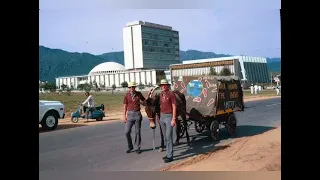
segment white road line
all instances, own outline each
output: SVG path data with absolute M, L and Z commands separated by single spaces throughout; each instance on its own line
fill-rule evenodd
M 280 103 L 274 103 L 276 104 L 271 104 L 265 106 L 272 106 L 282 104 Z

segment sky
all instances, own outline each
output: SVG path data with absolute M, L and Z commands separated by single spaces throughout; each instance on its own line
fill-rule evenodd
M 60 49 L 71 52 L 87 52 L 96 55 L 116 51 L 123 51 L 123 46 L 122 31 L 128 22 L 140 20 L 170 26 L 179 31 L 180 43 L 180 50 L 196 50 L 221 54 L 243 55 L 271 57 L 281 57 L 280 24 L 280 0 L 178 0 L 69 0 L 39 0 L 39 45 L 56 49 Z

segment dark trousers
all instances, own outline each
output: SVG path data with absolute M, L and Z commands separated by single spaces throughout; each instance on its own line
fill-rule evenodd
M 128 111 L 127 114 L 127 120 L 125 128 L 125 133 L 128 145 L 128 148 L 131 149 L 133 148 L 132 140 L 131 135 L 131 131 L 134 124 L 135 126 L 135 142 L 137 149 L 140 149 L 141 145 L 141 128 L 142 116 L 140 111 Z
M 87 119 L 89 115 L 89 111 L 91 114 L 93 112 L 95 108 L 93 107 L 91 107 L 83 106 L 83 110 L 85 113 L 85 118 Z M 88 111 L 85 110 L 89 109 L 88 110 Z

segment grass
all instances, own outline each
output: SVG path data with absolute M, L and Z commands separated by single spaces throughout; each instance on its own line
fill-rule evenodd
M 56 93 L 48 93 L 40 94 L 39 97 L 40 100 L 50 100 L 61 101 L 65 106 L 66 111 L 66 116 L 68 116 L 77 109 L 78 106 L 78 102 L 83 102 L 86 98 L 86 97 L 83 92 L 79 93 L 74 93 L 74 92 L 70 95 L 67 93 L 60 93 L 62 94 Z M 113 94 L 109 93 L 97 92 L 92 92 L 96 106 L 101 105 L 99 104 L 104 104 L 105 108 L 105 110 L 108 114 L 122 110 L 123 104 L 124 93 L 118 93 L 118 92 Z M 148 92 L 142 94 L 145 96 L 146 98 L 147 93 Z
M 72 92 L 71 95 L 67 93 L 49 93 L 39 94 L 39 99 L 42 100 L 50 100 L 61 101 L 65 106 L 66 111 L 66 116 L 70 116 L 71 112 L 72 112 L 76 111 L 78 104 L 78 102 L 83 102 L 86 98 L 83 92 L 79 93 Z M 123 92 L 117 92 L 113 94 L 109 93 L 101 92 L 93 92 L 94 99 L 97 106 L 101 104 L 105 104 L 105 110 L 108 114 L 117 112 L 122 111 L 124 94 Z M 253 95 L 248 91 L 244 91 L 244 95 L 246 99 L 247 98 L 258 96 L 276 96 L 276 91 L 274 90 L 266 90 L 261 92 L 261 93 L 257 95 Z M 145 98 L 147 94 L 147 92 L 142 92 L 144 96 Z
M 258 96 L 276 96 L 276 91 L 274 90 L 263 90 L 265 91 L 261 91 L 260 94 L 258 94 Z M 251 94 L 251 91 L 244 91 L 244 97 L 257 96 L 257 95 L 253 94 Z

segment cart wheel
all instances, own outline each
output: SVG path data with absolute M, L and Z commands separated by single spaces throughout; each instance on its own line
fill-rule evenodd
M 78 117 L 71 117 L 71 120 L 73 123 L 77 123 L 79 119 Z
M 206 126 L 206 124 L 199 121 L 196 121 L 195 124 L 195 128 L 196 132 L 200 133 L 203 132 Z
M 235 114 L 232 113 L 228 118 L 227 122 L 225 126 L 226 129 L 229 135 L 232 136 L 234 135 L 236 130 L 237 122 L 235 115 Z
M 180 135 L 179 133 L 180 138 L 183 138 L 184 134 L 185 134 L 186 128 L 183 123 L 182 120 L 178 122 L 182 125 L 179 126 L 181 127 L 180 130 Z
M 218 141 L 219 137 L 219 122 L 216 120 L 212 121 L 212 122 L 210 126 L 210 130 L 211 132 L 210 131 L 211 136 L 214 141 Z

